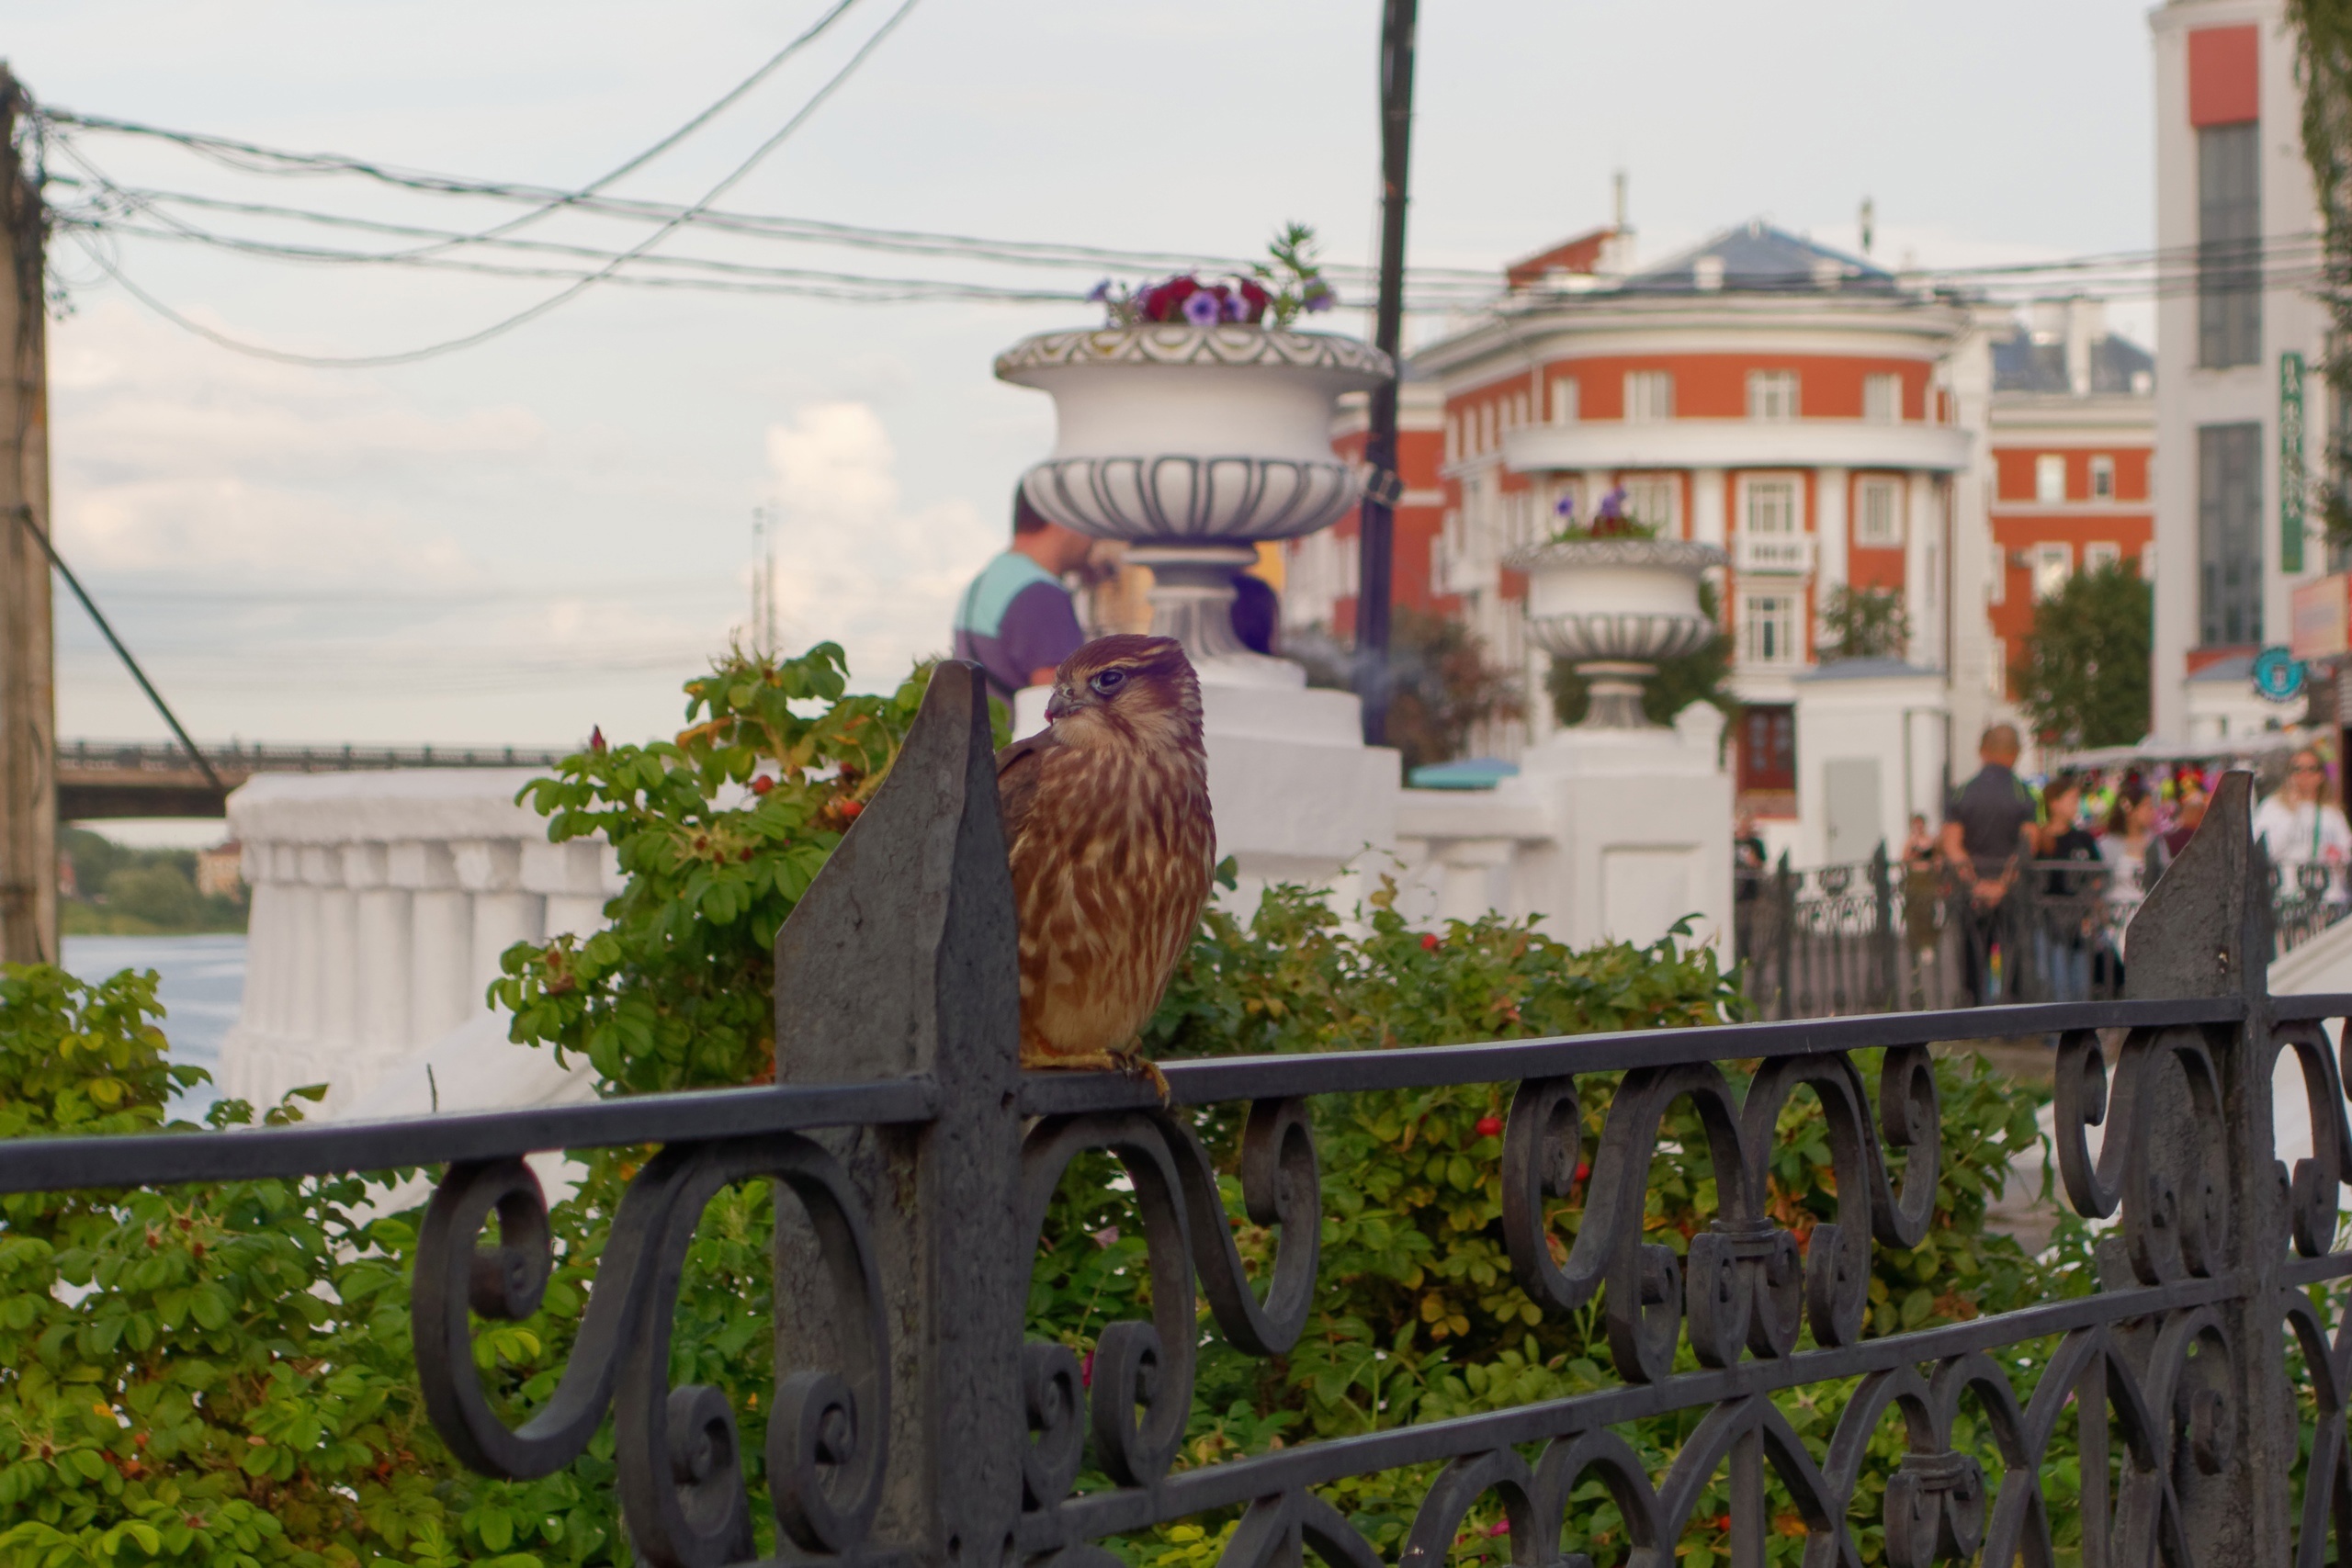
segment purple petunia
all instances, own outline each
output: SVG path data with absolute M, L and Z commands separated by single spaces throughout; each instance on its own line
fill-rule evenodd
M 1090 302 L 1103 303 L 1109 301 L 1112 287 L 1111 281 L 1106 278 L 1098 283 L 1085 297 Z
M 1201 290 L 1191 295 L 1184 301 L 1182 309 L 1187 321 L 1197 327 L 1216 324 L 1222 313 L 1220 302 L 1214 291 Z
M 1319 283 L 1310 285 L 1302 302 L 1304 310 L 1309 313 L 1319 313 L 1331 310 L 1337 303 L 1336 295 L 1327 287 Z
M 1576 498 L 1572 495 L 1563 495 L 1555 504 L 1555 514 L 1567 523 L 1573 523 L 1576 513 Z

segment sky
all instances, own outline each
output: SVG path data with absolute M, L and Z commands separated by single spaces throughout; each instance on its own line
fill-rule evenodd
M 51 328 L 56 541 L 199 739 L 548 745 L 668 734 L 681 718 L 680 688 L 747 618 L 753 507 L 775 507 L 781 640 L 843 643 L 858 685 L 886 686 L 945 641 L 954 594 L 1001 540 L 1012 486 L 1053 434 L 1046 399 L 992 379 L 992 356 L 1022 335 L 1093 320 L 1077 302 L 888 304 L 604 287 L 481 346 L 397 368 L 315 369 L 238 355 L 164 321 L 65 237 L 51 251 L 71 311 Z M 1427 0 L 1419 39 L 1409 255 L 1414 265 L 1490 269 L 1607 220 L 1611 173 L 1625 170 L 1641 255 L 1651 260 L 1755 216 L 1850 248 L 1861 198 L 1875 200 L 1880 261 L 1952 265 L 2146 247 L 2153 232 L 2150 56 L 2143 0 L 1924 6 L 1864 0 L 1684 0 L 1675 5 Z M 1286 220 L 1313 223 L 1334 261 L 1369 262 L 1376 232 L 1375 0 L 1199 0 L 1182 8 L 1070 0 L 919 0 L 865 62 L 721 202 L 733 210 L 1002 238 L 1250 255 Z M 0 48 L 39 101 L 80 112 L 424 170 L 575 188 L 686 122 L 820 15 L 820 0 L 562 1 L 0 0 Z M 472 333 L 560 287 L 392 267 L 308 266 L 131 236 L 95 242 L 141 289 L 221 334 L 314 356 L 391 353 Z M 74 146 L 114 181 L 470 231 L 517 209 L 343 180 L 241 175 L 166 143 L 81 131 Z M 623 195 L 693 201 L 800 109 L 900 2 L 857 0 L 830 32 L 709 126 L 613 187 Z M 161 738 L 163 727 L 63 592 L 58 595 L 60 732 L 68 738 Z M 1093 277 L 685 233 L 665 249 L 774 265 L 1086 288 Z M 628 246 L 648 228 L 558 216 L 533 234 Z M 206 212 L 216 229 L 283 239 L 294 230 Z M 2152 311 L 2117 312 L 2144 342 Z

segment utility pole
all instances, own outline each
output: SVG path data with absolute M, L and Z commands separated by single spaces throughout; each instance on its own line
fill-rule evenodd
M 4 63 L 0 65 L 0 233 L 6 239 L 6 287 L 0 288 L 0 332 L 9 345 L 8 373 L 0 382 L 0 439 L 7 443 L 0 461 L 0 961 L 56 962 L 58 955 L 54 667 L 50 561 L 42 544 L 50 526 L 49 423 L 46 399 L 45 211 L 40 190 L 25 166 L 21 144 L 30 110 L 29 98 Z
M 1395 376 L 1371 392 L 1365 457 L 1372 481 L 1359 509 L 1360 566 L 1356 619 L 1358 677 L 1366 744 L 1384 744 L 1390 690 L 1389 653 L 1393 566 L 1394 508 L 1402 492 L 1397 468 L 1398 381 Z M 1417 0 L 1385 0 L 1381 51 L 1382 233 L 1374 344 L 1395 362 L 1400 362 L 1402 301 Z

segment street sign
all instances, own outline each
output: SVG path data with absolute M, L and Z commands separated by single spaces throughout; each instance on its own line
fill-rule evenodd
M 2304 360 L 2298 352 L 2283 353 L 2280 362 L 2278 423 L 2279 442 L 2280 570 L 2290 573 L 2299 572 L 2303 567 L 2305 497 L 2308 482 L 2304 462 Z
M 2269 701 L 2282 704 L 2293 701 L 2301 694 L 2306 679 L 2306 667 L 2302 660 L 2295 659 L 2287 648 L 2275 646 L 2263 649 L 2255 659 L 2253 666 L 2253 684 L 2256 693 Z
M 2287 651 L 2296 660 L 2324 660 L 2352 651 L 2352 581 L 2339 571 L 2294 587 L 2290 603 L 2290 643 Z

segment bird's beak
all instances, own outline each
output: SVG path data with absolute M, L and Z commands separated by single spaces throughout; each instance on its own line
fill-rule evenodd
M 1049 696 L 1045 711 L 1046 719 L 1050 723 L 1069 713 L 1076 705 L 1068 699 L 1064 692 L 1059 686 L 1056 686 Z

